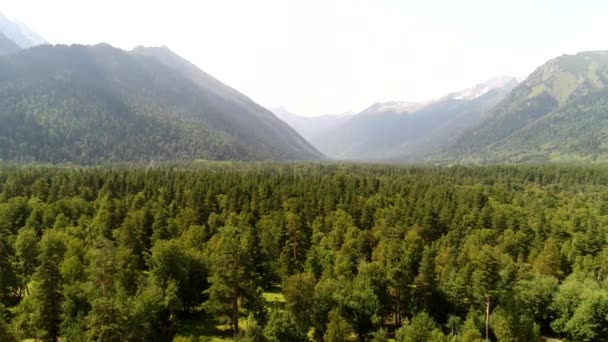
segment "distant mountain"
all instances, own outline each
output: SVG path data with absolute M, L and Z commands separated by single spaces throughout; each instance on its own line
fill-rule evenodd
M 9 39 L 15 43 L 20 47 L 24 49 L 32 47 L 38 45 L 47 44 L 47 41 L 40 35 L 29 28 L 23 23 L 17 20 L 13 20 L 0 13 L 0 33 L 2 33 Z
M 458 100 L 472 100 L 477 98 L 495 89 L 510 90 L 517 85 L 518 81 L 514 78 L 509 76 L 499 75 L 501 76 L 496 76 L 486 81 L 468 89 L 458 92 L 450 94 L 446 97 Z
M 94 164 L 119 161 L 182 160 L 205 159 L 234 160 L 306 160 L 324 158 L 319 152 L 287 125 L 271 113 L 248 98 L 210 76 L 166 48 L 138 48 L 130 52 L 114 48 L 106 44 L 93 46 L 39 46 L 0 58 L 0 160 L 64 162 Z
M 295 114 L 290 112 L 281 106 L 280 108 L 271 108 L 270 110 L 282 120 L 288 124 L 310 142 L 314 144 L 317 138 L 323 135 L 328 131 L 342 124 L 350 119 L 354 114 L 350 112 L 339 114 L 330 114 L 318 116 L 304 116 Z
M 15 43 L 11 40 L 7 38 L 4 34 L 0 33 L 0 56 L 1 56 L 9 54 L 14 53 L 20 50 L 20 47 Z
M 336 159 L 382 161 L 409 161 L 418 160 L 447 146 L 463 131 L 478 123 L 482 118 L 484 113 L 498 103 L 517 83 L 516 78 L 500 76 L 489 80 L 472 88 L 448 95 L 438 99 L 421 103 L 397 102 L 376 103 L 342 124 L 326 132 L 311 142 L 328 156 Z
M 568 161 L 575 160 L 608 161 L 608 88 L 608 51 L 596 51 L 562 56 L 551 60 L 537 69 L 490 112 L 488 117 L 479 125 L 460 137 L 443 155 L 445 161 L 481 163 L 517 162 Z

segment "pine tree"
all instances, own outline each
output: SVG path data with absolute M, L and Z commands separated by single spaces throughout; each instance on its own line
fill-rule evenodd
M 475 269 L 472 276 L 472 289 L 478 302 L 483 301 L 485 305 L 485 336 L 487 340 L 489 337 L 489 328 L 491 311 L 493 307 L 498 288 L 497 287 L 500 279 L 499 272 L 500 266 L 493 251 L 488 247 L 484 247 L 479 254 L 475 263 Z
M 342 342 L 350 340 L 352 335 L 354 335 L 354 332 L 352 328 L 344 318 L 340 314 L 337 310 L 332 310 L 329 314 L 326 331 L 324 337 L 324 341 L 329 342 Z
M 33 294 L 38 306 L 38 326 L 44 333 L 44 339 L 51 341 L 58 341 L 60 332 L 59 328 L 61 321 L 61 306 L 63 301 L 62 286 L 63 281 L 59 267 L 63 259 L 63 256 L 66 250 L 65 239 L 63 234 L 54 230 L 47 230 L 42 237 L 40 243 L 40 247 L 39 265 L 34 276 L 37 281 L 37 285 L 36 290 Z
M 248 288 L 255 287 L 252 273 L 255 269 L 251 265 L 250 253 L 253 247 L 251 237 L 251 227 L 238 228 L 230 225 L 219 229 L 218 233 L 210 242 L 210 275 L 209 279 L 210 287 L 206 291 L 209 297 L 205 305 L 206 310 L 217 314 L 229 323 L 235 337 L 239 332 L 239 303 L 247 294 Z
M 38 255 L 38 237 L 35 230 L 29 227 L 25 227 L 19 231 L 15 244 L 15 250 L 17 258 L 19 262 L 20 273 L 22 285 L 22 289 L 25 294 L 29 294 L 29 290 L 28 283 L 36 268 Z

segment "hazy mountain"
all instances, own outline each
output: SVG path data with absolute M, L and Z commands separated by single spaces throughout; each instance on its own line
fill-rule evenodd
M 1 13 L 0 14 L 0 32 L 15 43 L 20 47 L 25 49 L 31 47 L 38 45 L 47 44 L 47 41 L 40 35 L 29 28 L 23 23 L 17 20 L 10 19 Z
M 9 54 L 16 52 L 20 50 L 20 47 L 15 43 L 11 40 L 7 38 L 4 34 L 0 33 L 0 56 L 6 55 Z
M 288 124 L 310 142 L 314 144 L 317 138 L 325 133 L 349 120 L 354 114 L 350 112 L 339 114 L 330 114 L 313 117 L 298 115 L 290 112 L 286 109 L 282 107 L 277 108 L 271 108 L 270 110 L 282 120 Z
M 398 161 L 417 160 L 448 145 L 462 132 L 480 121 L 484 113 L 498 103 L 517 83 L 515 78 L 502 76 L 493 78 L 472 88 L 457 92 L 432 101 L 418 103 L 396 102 L 376 103 L 347 121 L 313 140 L 312 143 L 328 156 L 339 159 L 358 160 L 394 160 Z
M 608 150 L 606 143 L 608 136 L 608 89 L 608 51 L 596 51 L 562 56 L 551 60 L 537 69 L 490 112 L 489 116 L 481 124 L 460 137 L 444 156 L 446 160 L 466 162 L 496 162 L 561 161 L 581 159 L 595 160 L 598 158 L 606 160 L 605 154 Z
M 154 48 L 148 48 L 138 47 L 131 52 L 135 54 L 153 57 L 167 66 L 187 77 L 206 92 L 213 95 L 252 116 L 251 120 L 246 121 L 242 120 L 243 114 L 231 107 L 222 112 L 218 119 L 220 128 L 224 127 L 235 134 L 249 139 L 248 135 L 253 135 L 255 139 L 260 139 L 267 145 L 283 145 L 287 152 L 281 159 L 306 159 L 323 157 L 309 142 L 304 139 L 291 127 L 280 120 L 270 111 L 254 102 L 249 98 L 236 90 L 226 85 L 203 71 L 193 64 L 177 55 L 166 47 Z
M 245 160 L 262 159 L 293 160 L 322 158 L 321 154 L 296 132 L 270 112 L 236 91 L 223 84 L 165 48 L 139 48 L 129 52 L 114 48 L 106 44 L 93 46 L 39 46 L 0 58 L 0 152 L 0 159 L 6 160 L 90 163 L 126 161 L 214 159 L 234 159 Z

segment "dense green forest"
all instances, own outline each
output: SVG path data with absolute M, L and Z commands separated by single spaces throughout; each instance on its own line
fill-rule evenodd
M 74 341 L 205 341 L 213 338 L 187 329 L 196 321 L 228 326 L 228 338 L 243 341 L 450 341 L 535 341 L 546 335 L 577 341 L 603 341 L 608 335 L 608 246 L 608 167 L 516 166 L 431 168 L 370 165 L 345 165 L 212 163 L 185 166 L 90 168 L 0 166 L 0 341 L 32 339 Z M 268 305 L 269 292 L 285 298 L 284 303 Z

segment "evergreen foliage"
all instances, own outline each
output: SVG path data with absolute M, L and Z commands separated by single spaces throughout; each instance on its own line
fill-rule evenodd
M 231 327 L 234 338 L 255 341 L 301 341 L 311 338 L 321 341 L 385 341 L 392 337 L 400 341 L 480 341 L 486 338 L 496 341 L 534 341 L 547 334 L 578 341 L 602 341 L 608 333 L 608 268 L 608 194 L 608 169 L 603 167 L 539 166 L 450 167 L 402 167 L 374 165 L 338 165 L 229 163 L 195 163 L 185 166 L 89 168 L 0 166 L 0 339 L 128 341 L 170 341 L 193 316 Z M 285 307 L 267 305 L 263 292 L 280 287 L 285 297 Z

